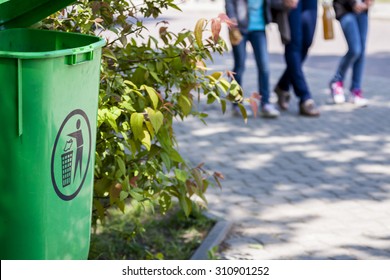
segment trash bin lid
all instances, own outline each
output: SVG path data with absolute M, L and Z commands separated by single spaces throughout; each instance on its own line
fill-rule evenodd
M 77 0 L 0 0 L 0 30 L 12 28 L 23 27 L 28 27 L 33 24 L 58 11 Z

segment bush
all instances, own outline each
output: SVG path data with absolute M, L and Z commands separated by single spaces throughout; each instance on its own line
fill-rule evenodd
M 242 90 L 234 80 L 230 81 L 230 74 L 221 72 L 207 73 L 205 60 L 212 59 L 212 53 L 222 53 L 226 48 L 225 42 L 218 36 L 222 23 L 232 24 L 223 14 L 211 20 L 201 19 L 195 24 L 194 31 L 185 30 L 177 34 L 170 32 L 166 22 L 159 22 L 159 38 L 151 37 L 142 20 L 151 17 L 157 19 L 165 9 L 180 9 L 170 0 L 150 0 L 138 1 L 116 0 L 93 1 L 81 0 L 74 5 L 46 19 L 41 23 L 40 28 L 53 29 L 97 35 L 107 39 L 107 44 L 102 51 L 101 80 L 100 84 L 94 194 L 94 224 L 99 218 L 103 219 L 108 208 L 114 205 L 123 211 L 128 200 L 135 200 L 141 203 L 157 201 L 163 214 L 171 207 L 173 198 L 177 199 L 187 217 L 192 211 L 191 199 L 194 195 L 206 202 L 205 193 L 212 177 L 218 185 L 222 174 L 206 172 L 202 164 L 194 167 L 189 165 L 176 150 L 175 135 L 172 125 L 174 119 L 182 120 L 191 115 L 204 119 L 207 115 L 198 111 L 193 105 L 203 94 L 207 99 L 207 103 L 220 102 L 222 111 L 225 111 L 227 101 L 242 101 Z

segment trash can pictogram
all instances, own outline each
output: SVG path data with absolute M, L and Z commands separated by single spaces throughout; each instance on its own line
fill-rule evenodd
M 72 176 L 72 167 L 73 155 L 73 151 L 68 151 L 70 152 L 66 152 L 61 156 L 62 160 L 62 186 L 65 187 L 71 184 Z

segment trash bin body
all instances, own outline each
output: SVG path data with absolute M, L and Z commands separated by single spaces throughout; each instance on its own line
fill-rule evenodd
M 97 112 L 101 49 L 105 42 L 97 37 L 71 33 L 18 28 L 0 31 L 0 75 L 2 82 L 0 89 L 0 167 L 0 259 L 86 259 L 88 255 L 91 219 Z

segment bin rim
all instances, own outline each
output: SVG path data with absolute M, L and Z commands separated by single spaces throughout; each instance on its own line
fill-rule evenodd
M 18 30 L 33 30 L 39 32 L 47 32 L 61 34 L 70 34 L 76 36 L 92 38 L 96 39 L 97 41 L 80 47 L 70 48 L 66 48 L 59 50 L 55 50 L 40 52 L 26 52 L 8 51 L 4 51 L 0 50 L 0 57 L 5 58 L 31 59 L 39 59 L 48 58 L 61 57 L 71 55 L 75 55 L 90 52 L 96 49 L 101 48 L 106 45 L 105 39 L 100 37 L 79 33 L 67 32 L 47 30 L 43 30 L 22 28 L 14 28 L 7 31 L 14 32 Z

